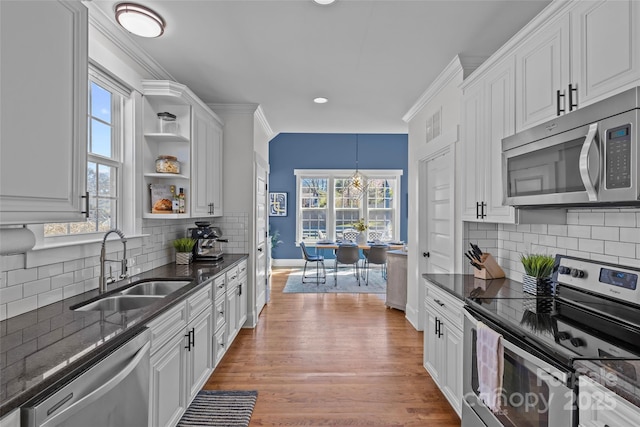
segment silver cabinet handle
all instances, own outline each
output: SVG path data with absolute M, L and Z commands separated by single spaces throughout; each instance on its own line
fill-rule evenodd
M 588 196 L 589 201 L 597 201 L 597 193 L 595 184 L 591 179 L 589 167 L 589 156 L 591 148 L 595 147 L 597 151 L 597 145 L 594 145 L 595 138 L 597 134 L 597 130 L 598 124 L 593 122 L 590 126 L 580 153 L 579 164 L 580 174 Z

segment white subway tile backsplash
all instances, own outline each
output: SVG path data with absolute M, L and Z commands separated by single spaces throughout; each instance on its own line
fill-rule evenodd
M 51 288 L 53 289 L 62 288 L 72 283 L 74 278 L 74 274 L 75 273 L 71 272 L 70 273 L 66 273 L 51 277 Z
M 591 228 L 591 238 L 599 240 L 611 240 L 616 241 L 620 240 L 620 231 L 619 227 L 613 227 L 595 226 Z
M 35 280 L 38 278 L 37 272 L 37 268 L 31 268 L 29 269 L 24 269 L 12 270 L 8 272 L 7 281 L 7 286 L 11 286 Z
M 548 233 L 549 235 L 562 236 L 567 236 L 568 234 L 568 229 L 567 225 L 548 225 Z
M 628 228 L 622 227 L 619 229 L 620 241 L 634 243 L 640 243 L 640 228 Z M 615 240 L 613 239 L 606 239 L 609 240 Z
M 604 243 L 603 241 L 588 239 L 579 239 L 578 244 L 578 249 L 584 252 L 604 254 Z
M 582 225 L 593 226 L 604 225 L 604 220 L 605 214 L 602 212 L 580 212 L 578 218 L 579 224 Z
M 522 271 L 519 257 L 520 253 L 530 252 L 566 255 L 635 267 L 640 267 L 640 209 L 572 209 L 567 212 L 567 225 L 543 225 L 515 226 L 510 224 L 498 225 L 497 239 L 499 262 L 509 277 L 518 280 Z
M 605 241 L 605 253 L 616 256 L 620 256 L 628 258 L 636 258 L 636 245 L 632 243 Z
M 63 289 L 55 289 L 48 292 L 37 294 L 38 307 L 42 307 L 49 304 L 59 301 L 63 298 Z
M 636 214 L 633 212 L 609 212 L 604 214 L 605 216 L 605 226 L 631 227 L 636 227 Z
M 23 284 L 16 285 L 7 287 L 0 289 L 0 302 L 7 303 L 19 300 L 23 298 Z
M 568 225 L 567 229 L 568 231 L 567 235 L 570 237 L 585 238 L 590 238 L 591 236 L 591 227 L 590 227 L 586 225 Z
M 48 265 L 38 267 L 38 278 L 45 278 L 61 274 L 63 273 L 63 263 L 57 263 Z
M 23 285 L 23 297 L 27 297 L 38 294 L 47 292 L 51 290 L 51 278 L 47 277 L 47 278 L 25 283 Z

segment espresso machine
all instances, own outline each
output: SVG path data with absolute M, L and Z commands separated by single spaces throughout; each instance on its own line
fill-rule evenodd
M 193 250 L 193 257 L 194 261 L 218 261 L 223 259 L 223 252 L 221 247 L 221 243 L 228 242 L 228 239 L 222 238 L 222 233 L 219 227 L 211 227 L 209 222 L 195 222 L 197 228 L 189 228 L 187 231 L 187 235 L 196 240 Z

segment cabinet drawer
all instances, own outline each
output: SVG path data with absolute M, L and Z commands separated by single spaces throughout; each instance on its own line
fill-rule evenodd
M 213 287 L 214 296 L 214 300 L 218 298 L 222 295 L 224 295 L 226 288 L 226 274 L 222 274 L 217 277 L 214 280 L 212 285 Z
M 212 344 L 213 346 L 213 353 L 216 366 L 226 351 L 226 331 L 224 327 L 222 329 L 215 333 L 214 339 Z
M 213 308 L 213 313 L 214 331 L 219 331 L 217 330 L 225 325 L 226 297 L 222 296 L 216 299 Z
M 159 317 L 150 322 L 148 326 L 151 332 L 151 354 L 152 354 L 159 349 L 174 336 L 184 330 L 187 324 L 186 306 L 186 302 L 183 301 Z
M 237 283 L 238 276 L 238 266 L 236 266 L 229 269 L 226 274 L 227 283 L 227 287 L 230 287 Z
M 240 262 L 238 266 L 238 275 L 239 277 L 246 276 L 247 274 L 247 261 L 245 260 L 241 262 Z
M 445 291 L 426 281 L 426 302 L 435 306 L 438 308 L 439 315 L 443 316 L 459 329 L 463 328 L 463 322 L 464 316 L 463 312 L 464 302 L 449 294 Z
M 211 286 L 206 286 L 201 290 L 194 295 L 188 298 L 186 303 L 187 305 L 187 322 L 189 322 L 205 310 L 210 307 L 212 299 L 213 291 Z

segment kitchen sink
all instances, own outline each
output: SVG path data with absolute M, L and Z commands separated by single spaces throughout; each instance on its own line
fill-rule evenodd
M 73 309 L 75 311 L 124 311 L 138 309 L 154 303 L 162 299 L 164 296 L 132 295 L 115 295 L 100 299 Z
M 119 292 L 122 295 L 148 295 L 165 296 L 170 294 L 182 287 L 192 282 L 188 281 L 173 281 L 153 280 L 139 283 Z

